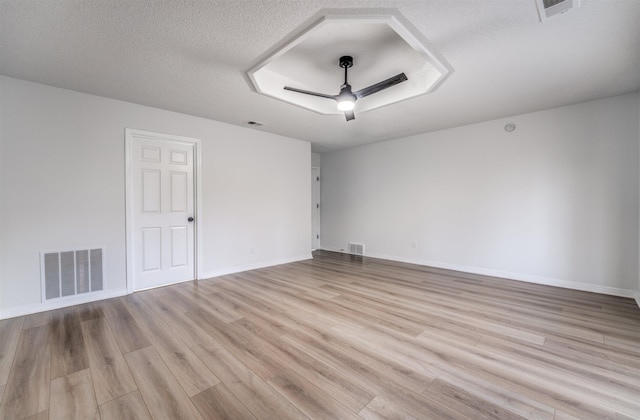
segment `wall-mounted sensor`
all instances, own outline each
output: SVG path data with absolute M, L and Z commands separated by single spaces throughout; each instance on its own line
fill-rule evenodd
M 516 128 L 516 125 L 512 123 L 509 123 L 504 126 L 505 131 L 511 133 L 509 132 L 513 132 Z

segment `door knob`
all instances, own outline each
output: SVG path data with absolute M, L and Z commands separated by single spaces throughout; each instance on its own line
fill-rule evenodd
M 194 220 L 194 218 L 192 217 L 188 217 L 188 222 L 193 222 Z

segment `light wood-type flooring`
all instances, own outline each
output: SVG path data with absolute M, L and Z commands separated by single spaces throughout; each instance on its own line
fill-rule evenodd
M 446 418 L 551 419 L 640 419 L 640 311 L 634 300 L 327 252 L 317 252 L 312 260 L 151 290 L 116 299 L 0 321 L 0 419 L 14 419 L 278 419 L 442 419 Z

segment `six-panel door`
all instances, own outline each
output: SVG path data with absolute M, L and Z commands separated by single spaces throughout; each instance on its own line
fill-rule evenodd
M 131 172 L 133 183 L 133 265 L 134 289 L 139 290 L 194 279 L 194 166 L 194 145 L 186 143 L 134 137 L 131 160 Z

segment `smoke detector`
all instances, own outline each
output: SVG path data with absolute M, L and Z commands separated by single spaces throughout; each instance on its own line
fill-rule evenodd
M 541 22 L 543 22 L 553 17 L 555 17 L 565 13 L 580 6 L 580 0 L 536 0 L 536 2 Z

